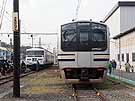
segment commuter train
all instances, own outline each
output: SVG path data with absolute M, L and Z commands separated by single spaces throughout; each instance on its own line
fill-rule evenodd
M 31 69 L 32 70 L 34 70 L 38 67 L 36 66 L 38 63 L 38 66 L 39 64 L 38 69 L 42 69 L 46 67 L 48 65 L 49 65 L 53 64 L 54 58 L 53 53 L 52 53 L 49 51 L 43 48 L 39 48 L 35 47 L 35 48 L 26 49 L 26 63 L 27 67 Z
M 59 36 L 59 51 L 58 56 L 59 66 L 62 78 L 64 79 L 65 83 L 77 84 L 80 83 L 103 83 L 106 77 L 107 71 L 107 66 L 109 62 L 109 29 L 106 24 L 90 21 L 77 21 L 69 23 L 62 25 L 61 26 L 61 33 Z

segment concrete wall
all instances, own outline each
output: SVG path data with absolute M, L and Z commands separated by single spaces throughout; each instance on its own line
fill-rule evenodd
M 132 53 L 135 53 L 135 31 L 133 32 L 128 34 L 120 38 L 120 46 L 119 43 L 119 39 L 116 40 L 117 46 L 116 47 L 117 51 L 116 52 L 116 57 L 118 53 L 119 54 L 120 53 L 120 54 L 124 54 L 124 61 L 122 61 L 122 57 L 120 57 L 121 61 L 122 70 L 125 70 L 126 57 L 126 53 L 129 53 L 129 61 L 130 65 L 134 66 L 134 72 L 135 70 L 135 61 L 132 61 Z M 119 66 L 119 64 L 120 64 L 118 60 L 118 58 L 116 58 L 116 60 Z M 120 51 L 119 50 L 120 48 Z
M 112 14 L 114 15 L 110 15 L 112 16 L 105 22 L 108 26 L 110 30 L 110 38 L 111 38 L 115 36 L 120 33 L 120 8 L 119 8 L 115 11 L 116 12 Z M 114 58 L 116 57 L 114 53 L 116 52 L 114 51 L 116 51 L 114 47 L 115 47 L 116 44 L 115 44 L 114 40 L 111 39 L 110 44 L 110 57 L 111 61 L 112 59 L 116 59 Z
M 135 7 L 133 6 L 122 6 L 118 8 L 109 18 L 105 23 L 109 26 L 110 30 L 110 38 L 111 38 L 130 29 L 134 27 L 135 27 Z M 119 51 L 118 45 L 119 47 L 119 43 L 118 39 L 117 41 L 111 39 L 110 44 L 110 57 L 111 61 L 113 59 L 117 60 L 117 55 Z M 122 47 L 121 52 L 122 52 L 126 53 L 124 52 L 129 51 L 129 49 L 131 50 L 130 46 L 131 47 L 129 44 L 133 44 L 131 43 L 133 42 L 129 41 L 130 39 L 131 41 L 132 37 L 131 35 L 131 40 L 129 37 L 128 39 L 129 43 L 125 41 L 128 40 L 124 38 L 126 37 L 123 37 L 121 41 L 122 44 L 121 44 L 123 48 Z M 132 48 L 134 48 L 135 49 L 133 45 Z M 130 58 L 130 55 L 129 56 Z

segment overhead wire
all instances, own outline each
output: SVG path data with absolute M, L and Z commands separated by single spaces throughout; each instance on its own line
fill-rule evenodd
M 4 0 L 3 0 L 1 12 L 0 21 L 0 31 L 1 29 L 3 20 L 4 12 L 5 14 L 5 9 L 7 2 L 7 0 L 5 0 L 5 3 L 4 1 Z
M 23 32 L 26 32 L 26 30 L 24 26 L 24 23 L 23 22 L 19 22 L 21 23 L 21 27 L 23 28 Z M 8 13 L 10 12 L 6 11 L 5 12 L 8 16 L 13 17 Z M 11 20 L 7 19 L 11 22 L 13 21 Z
M 10 16 L 12 18 L 12 17 L 6 10 L 5 12 L 8 16 L 6 16 L 4 13 L 4 16 L 8 21 L 12 23 L 12 19 L 8 18 L 10 17 L 7 17 Z
M 0 19 L 2 14 L 3 9 L 4 5 L 3 7 L 4 3 L 4 0 L 3 0 L 1 9 L 0 14 Z
M 12 15 L 9 12 L 5 10 L 5 13 L 4 16 L 10 23 L 12 23 L 12 19 L 9 19 L 12 18 Z M 23 28 L 23 32 L 26 32 L 25 27 L 24 27 L 24 24 L 21 22 L 22 25 L 22 28 Z M 8 17 L 8 16 L 10 16 Z M 9 18 L 9 17 L 11 17 Z M 6 14 L 6 15 L 5 14 Z

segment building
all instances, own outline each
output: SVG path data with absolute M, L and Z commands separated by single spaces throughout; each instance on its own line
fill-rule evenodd
M 125 32 L 115 36 L 116 37 L 112 38 L 116 40 L 116 51 L 118 52 L 114 53 L 117 55 L 117 60 L 120 64 L 123 70 L 125 70 L 124 66 L 127 61 L 129 61 L 130 65 L 134 67 L 134 72 L 135 70 L 135 27 L 131 29 L 126 31 Z
M 119 65 L 123 70 L 125 70 L 124 65 L 129 59 L 129 63 L 135 67 L 134 61 L 135 49 L 135 39 L 134 41 L 135 35 L 135 30 L 134 32 L 135 26 L 135 1 L 119 1 L 107 15 L 103 20 L 103 22 L 107 24 L 109 26 L 110 30 L 110 59 L 115 59 Z

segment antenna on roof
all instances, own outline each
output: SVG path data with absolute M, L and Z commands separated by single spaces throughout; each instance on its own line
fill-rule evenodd
M 72 21 L 75 21 L 75 19 L 72 19 Z
M 103 23 L 103 21 L 100 21 L 100 23 Z

